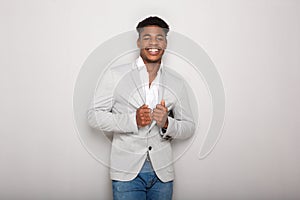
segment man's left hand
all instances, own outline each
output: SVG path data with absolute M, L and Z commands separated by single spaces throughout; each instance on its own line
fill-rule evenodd
M 155 121 L 156 121 L 157 125 L 161 128 L 167 128 L 168 124 L 168 110 L 166 106 L 165 105 L 165 100 L 162 100 L 160 104 L 157 104 L 155 109 L 153 111 L 152 116 Z

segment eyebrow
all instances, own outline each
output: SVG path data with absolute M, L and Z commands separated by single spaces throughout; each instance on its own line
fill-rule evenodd
M 150 36 L 151 38 L 151 35 L 150 34 L 146 34 L 141 37 L 146 37 Z M 160 34 L 154 36 L 158 37 L 156 36 L 166 37 L 164 35 Z
M 152 36 L 150 34 L 146 34 L 141 37 L 143 37 Z

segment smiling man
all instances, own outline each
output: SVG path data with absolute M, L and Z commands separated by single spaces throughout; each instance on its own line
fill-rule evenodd
M 111 67 L 105 74 L 99 83 L 93 99 L 91 107 L 88 112 L 88 121 L 91 126 L 102 131 L 109 132 L 113 134 L 110 165 L 110 173 L 112 181 L 113 191 L 113 196 L 115 200 L 168 200 L 172 199 L 174 175 L 171 142 L 174 139 L 185 139 L 191 137 L 195 128 L 191 113 L 185 82 L 170 69 L 163 65 L 162 58 L 167 45 L 167 34 L 169 31 L 169 27 L 167 23 L 158 17 L 148 17 L 139 23 L 136 28 L 138 33 L 137 45 L 140 50 L 140 56 L 133 63 L 119 66 Z

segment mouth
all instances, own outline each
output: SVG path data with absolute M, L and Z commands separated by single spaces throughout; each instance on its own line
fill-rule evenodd
M 145 48 L 145 49 L 149 54 L 154 56 L 159 54 L 162 49 L 160 48 Z

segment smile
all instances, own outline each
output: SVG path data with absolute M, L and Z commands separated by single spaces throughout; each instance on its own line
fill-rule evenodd
M 160 51 L 162 49 L 158 48 L 146 48 L 144 49 L 152 55 L 157 55 Z
M 148 51 L 153 52 L 158 52 L 160 50 L 156 49 L 148 49 Z

